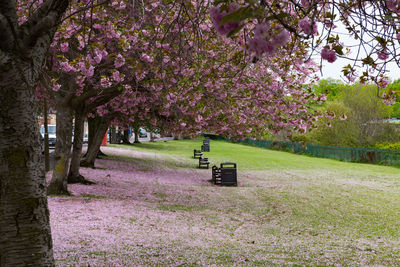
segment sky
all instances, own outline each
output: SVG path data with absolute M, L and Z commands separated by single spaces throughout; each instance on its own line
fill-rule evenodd
M 343 81 L 343 82 L 347 82 L 347 80 L 343 75 L 341 71 L 343 67 L 344 66 L 350 64 L 351 64 L 351 62 L 347 60 L 338 58 L 334 63 L 328 63 L 327 61 L 323 61 L 322 74 L 320 73 L 319 75 L 321 79 L 331 78 Z M 393 81 L 397 79 L 400 79 L 400 68 L 394 63 L 389 63 L 387 69 L 391 71 L 386 73 L 386 75 Z
M 322 62 L 322 74 L 320 73 L 319 75 L 322 79 L 331 78 L 343 81 L 344 82 L 348 82 L 348 81 L 341 72 L 343 67 L 348 64 L 353 65 L 352 61 L 338 57 L 338 58 L 334 63 L 330 63 L 324 60 Z M 338 34 L 340 38 L 340 42 L 344 44 L 344 46 L 351 49 L 351 53 L 348 57 L 355 57 L 359 46 L 359 41 L 354 39 L 350 36 L 345 28 L 342 23 L 338 22 L 334 24 L 338 27 L 331 31 L 334 34 Z M 384 73 L 393 81 L 400 78 L 400 67 L 396 65 L 398 64 L 394 63 L 388 63 L 387 68 L 388 72 Z M 320 63 L 320 55 L 315 56 L 316 63 Z M 360 68 L 361 69 L 357 69 L 359 75 L 361 75 L 364 69 Z M 369 43 L 372 42 L 376 43 L 376 41 L 372 40 L 363 40 Z M 361 52 L 360 57 L 365 57 L 365 53 Z M 318 31 L 320 32 L 323 30 L 320 24 Z

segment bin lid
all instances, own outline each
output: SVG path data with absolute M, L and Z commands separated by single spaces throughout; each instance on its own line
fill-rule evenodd
M 227 165 L 232 165 L 234 169 L 235 167 L 236 169 L 236 163 L 228 162 L 224 162 L 226 163 L 221 163 L 220 166 L 222 168 L 226 166 Z

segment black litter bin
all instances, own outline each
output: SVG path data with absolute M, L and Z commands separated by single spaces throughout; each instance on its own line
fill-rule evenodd
M 224 185 L 230 185 L 237 186 L 237 167 L 236 163 L 226 162 L 220 164 L 220 168 L 221 184 Z

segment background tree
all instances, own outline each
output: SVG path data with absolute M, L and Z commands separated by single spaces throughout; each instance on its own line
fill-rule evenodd
M 391 113 L 391 107 L 383 103 L 381 99 L 377 94 L 378 88 L 374 85 L 364 85 L 357 83 L 353 85 L 342 86 L 335 100 L 331 101 L 327 101 L 325 105 L 322 109 L 326 114 L 326 118 L 321 119 L 317 124 L 317 128 L 310 132 L 313 141 L 317 143 L 326 145 L 343 146 L 373 147 L 378 142 L 395 142 L 400 140 L 400 134 L 394 125 L 387 123 Z

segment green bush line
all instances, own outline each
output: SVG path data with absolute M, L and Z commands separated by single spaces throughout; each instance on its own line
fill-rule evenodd
M 335 159 L 348 162 L 354 162 L 378 164 L 394 166 L 400 166 L 400 151 L 385 149 L 370 148 L 348 147 L 339 147 L 311 144 L 305 144 L 298 142 L 263 140 L 257 140 L 247 139 L 234 141 L 218 135 L 204 134 L 204 137 L 210 137 L 210 139 L 218 140 L 222 140 L 265 148 L 270 149 L 296 153 L 297 154 L 304 154 L 316 157 Z
M 356 162 L 380 164 L 395 166 L 400 166 L 400 151 L 394 151 L 394 150 L 370 148 L 346 147 L 339 147 L 310 144 L 304 144 L 296 142 L 285 141 L 257 140 L 246 139 L 237 141 L 239 143 L 276 150 L 291 152 L 298 154 L 304 154 L 316 157 L 336 159 L 339 160 L 351 162 Z

